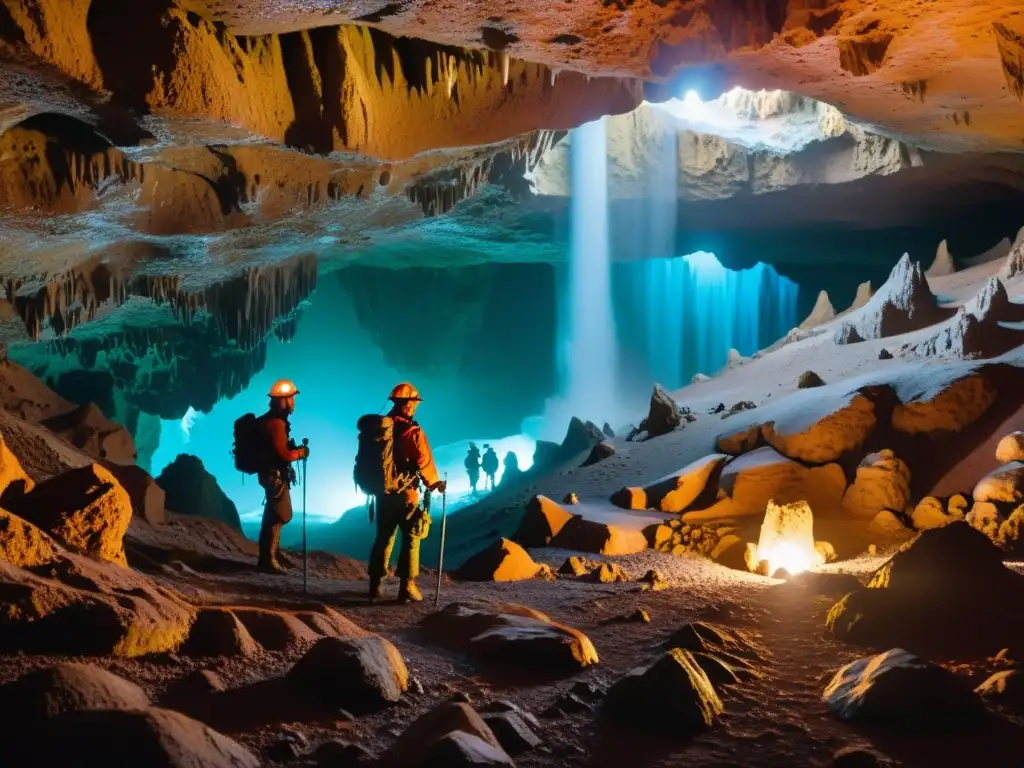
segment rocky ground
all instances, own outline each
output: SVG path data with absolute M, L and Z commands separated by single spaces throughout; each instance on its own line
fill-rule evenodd
M 433 571 L 423 575 L 423 604 L 368 603 L 365 567 L 349 558 L 314 551 L 305 588 L 297 554 L 286 577 L 256 573 L 254 544 L 242 536 L 206 471 L 185 462 L 165 489 L 136 466 L 130 434 L 89 407 L 75 408 L 14 363 L 2 362 L 0 476 L 0 700 L 6 766 L 47 766 L 102 759 L 109 765 L 615 766 L 939 765 L 983 759 L 985 765 L 1015 767 L 1024 751 L 1020 658 L 1024 644 L 1024 563 L 1020 562 L 1024 507 L 1024 405 L 1015 346 L 993 355 L 989 345 L 920 346 L 937 335 L 976 323 L 1014 332 L 1020 242 L 997 261 L 926 281 L 920 267 L 905 259 L 882 287 L 833 319 L 820 303 L 817 319 L 753 360 L 734 358 L 726 370 L 671 395 L 656 387 L 648 415 L 624 438 L 578 422 L 561 446 L 545 446 L 548 469 L 450 518 L 451 556 L 436 606 Z M 780 571 L 763 534 L 767 528 L 828 562 L 795 576 Z M 213 485 L 211 519 L 197 515 L 181 486 Z

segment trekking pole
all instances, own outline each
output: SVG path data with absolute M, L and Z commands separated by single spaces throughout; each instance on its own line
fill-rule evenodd
M 307 459 L 305 455 L 302 460 L 303 505 L 302 537 L 303 547 L 303 592 L 306 593 L 308 588 L 308 559 L 306 529 L 306 493 L 308 476 Z M 302 444 L 304 448 L 308 448 L 308 438 L 304 438 Z
M 446 532 L 446 500 L 447 494 L 446 489 L 442 494 L 442 509 L 441 532 L 439 551 L 439 559 L 437 576 L 437 580 L 434 603 L 436 608 L 438 604 L 441 588 Z M 445 483 L 447 486 L 447 473 L 445 473 Z

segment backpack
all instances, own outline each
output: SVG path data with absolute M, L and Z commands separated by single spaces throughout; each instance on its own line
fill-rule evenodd
M 358 446 L 353 475 L 357 488 L 367 495 L 377 497 L 399 490 L 400 480 L 399 472 L 395 461 L 393 421 L 390 417 L 372 414 L 362 416 L 357 422 L 358 438 Z
M 260 432 L 257 417 L 252 413 L 247 413 L 237 419 L 234 423 L 232 452 L 236 469 L 245 474 L 257 474 L 263 467 L 261 448 L 265 439 Z

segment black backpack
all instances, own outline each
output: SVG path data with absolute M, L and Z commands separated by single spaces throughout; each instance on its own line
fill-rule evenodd
M 263 457 L 261 448 L 265 439 L 259 428 L 258 419 L 253 413 L 246 413 L 234 422 L 232 452 L 236 469 L 245 474 L 256 474 L 262 470 Z
M 363 415 L 357 422 L 358 438 L 358 446 L 353 476 L 357 488 L 369 496 L 379 496 L 399 490 L 400 479 L 395 460 L 393 420 L 389 417 L 375 414 Z

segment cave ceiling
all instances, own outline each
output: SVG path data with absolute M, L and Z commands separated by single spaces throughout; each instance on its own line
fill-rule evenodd
M 462 266 L 483 261 L 559 261 L 565 258 L 569 209 L 567 129 L 608 115 L 612 218 L 642 222 L 652 208 L 669 207 L 676 230 L 668 244 L 613 226 L 613 255 L 620 260 L 710 247 L 732 252 L 731 261 L 829 259 L 832 242 L 815 237 L 794 244 L 794 232 L 832 227 L 836 246 L 876 247 L 849 234 L 973 216 L 979 206 L 992 210 L 1019 205 L 1024 167 L 1024 14 L 1016 0 L 591 0 L 549 2 L 269 0 L 0 0 L 0 317 L 7 342 L 55 335 L 146 302 L 178 320 L 204 314 L 203 338 L 219 340 L 247 355 L 293 315 L 321 272 L 356 262 L 382 266 Z M 790 92 L 831 105 L 828 129 L 797 152 L 786 154 L 701 132 L 652 107 L 691 88 L 710 101 L 736 86 Z M 654 190 L 645 174 L 667 146 L 674 157 L 672 179 Z M 166 337 L 153 343 L 166 349 L 186 342 Z M 136 349 L 143 331 L 125 321 Z

